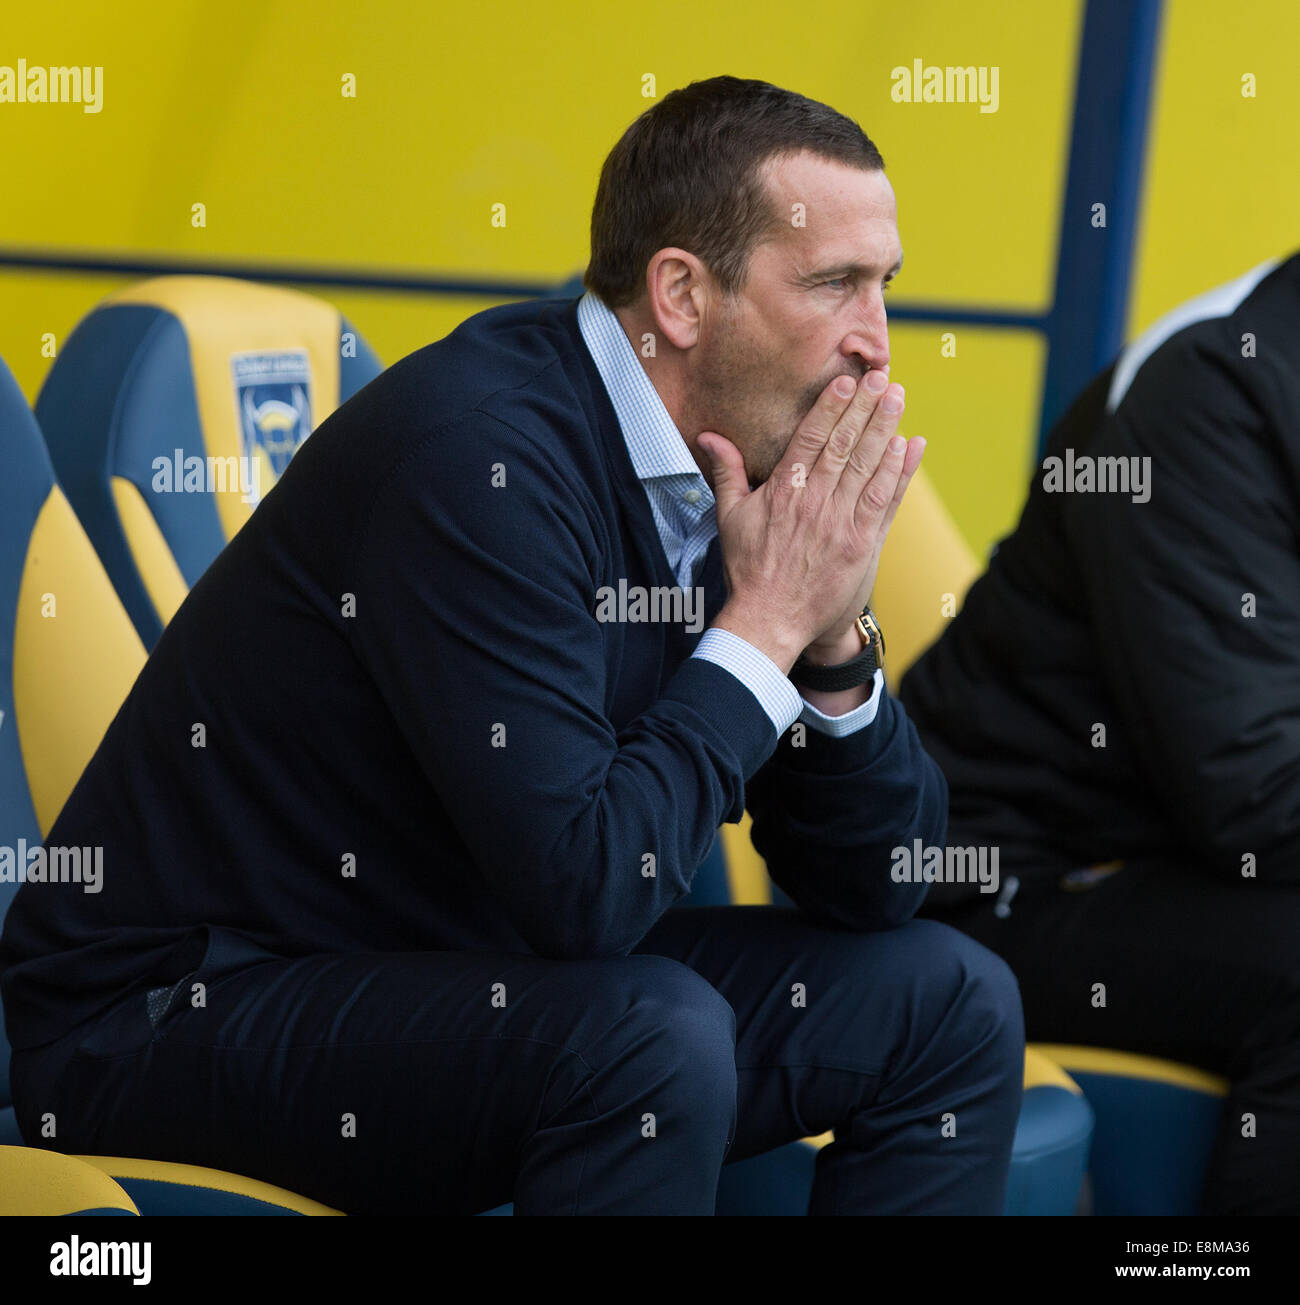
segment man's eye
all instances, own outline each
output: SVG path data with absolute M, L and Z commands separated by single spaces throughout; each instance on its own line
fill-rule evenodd
M 822 284 L 830 287 L 834 289 L 839 289 L 847 286 L 852 279 L 847 277 L 826 280 Z M 884 281 L 881 287 L 883 293 L 889 290 L 892 285 L 892 281 Z

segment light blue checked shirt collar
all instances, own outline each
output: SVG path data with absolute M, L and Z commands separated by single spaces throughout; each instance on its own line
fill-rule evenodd
M 714 494 L 641 364 L 617 316 L 591 291 L 579 301 L 578 324 L 614 407 L 636 475 L 645 489 L 668 562 L 680 586 L 689 587 L 696 567 L 717 532 Z
M 645 489 L 667 559 L 680 587 L 690 587 L 696 566 L 717 533 L 715 501 L 709 485 L 640 362 L 618 317 L 590 290 L 579 301 L 577 315 L 580 330 L 614 408 L 636 474 Z M 874 721 L 885 680 L 878 670 L 870 700 L 842 716 L 830 717 L 803 700 L 789 678 L 764 654 L 731 632 L 712 627 L 704 632 L 693 654 L 727 668 L 751 690 L 769 716 L 779 736 L 798 719 L 825 734 L 840 737 L 857 731 Z

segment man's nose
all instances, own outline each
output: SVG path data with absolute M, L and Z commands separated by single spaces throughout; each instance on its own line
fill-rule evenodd
M 864 372 L 874 369 L 888 371 L 890 363 L 890 348 L 887 333 L 882 333 L 878 336 L 861 333 L 855 333 L 845 340 L 842 351 L 845 356 L 853 358 L 860 363 L 860 370 Z
M 855 356 L 861 360 L 864 370 L 888 368 L 890 361 L 890 350 L 887 321 L 882 301 L 868 308 L 861 320 L 845 339 L 842 350 L 846 356 Z

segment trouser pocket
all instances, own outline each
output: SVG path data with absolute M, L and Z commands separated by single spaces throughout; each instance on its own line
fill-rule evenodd
M 144 994 L 144 1010 L 155 1040 L 165 1038 L 168 1025 L 192 1003 L 198 1004 L 197 995 L 201 990 L 204 1005 L 212 989 L 222 980 L 261 962 L 281 961 L 285 958 L 263 947 L 240 933 L 218 926 L 206 926 L 208 934 L 207 948 L 198 966 L 172 983 L 153 987 Z

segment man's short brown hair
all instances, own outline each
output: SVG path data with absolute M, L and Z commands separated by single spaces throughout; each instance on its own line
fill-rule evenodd
M 643 294 L 647 262 L 660 248 L 679 247 L 697 256 L 708 269 L 725 295 L 743 288 L 753 246 L 790 215 L 775 213 L 764 182 L 762 165 L 776 156 L 803 151 L 865 170 L 884 170 L 882 155 L 856 122 L 824 104 L 761 81 L 719 76 L 673 91 L 633 121 L 604 162 L 592 212 L 591 257 L 583 283 L 611 308 L 632 304 Z

